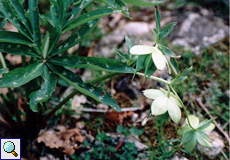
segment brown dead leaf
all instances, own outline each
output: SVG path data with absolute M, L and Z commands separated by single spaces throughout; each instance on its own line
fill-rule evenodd
M 69 148 L 68 146 L 64 152 L 67 156 L 70 156 L 75 153 L 75 150 L 73 146 L 70 146 Z
M 7 94 L 9 92 L 8 88 L 0 88 L 0 95 L 3 94 Z
M 73 128 L 75 129 L 65 130 L 67 131 L 58 132 L 58 133 L 62 139 L 67 140 L 71 138 L 73 136 L 77 134 L 78 136 L 80 134 L 80 130 L 77 128 Z
M 62 148 L 64 149 L 63 152 L 70 156 L 70 155 L 74 153 L 76 148 L 77 149 L 80 148 L 80 144 L 79 146 L 76 142 L 80 142 L 81 143 L 83 142 L 85 138 L 82 135 L 80 131 L 80 129 L 76 128 L 72 129 L 64 130 L 57 132 L 56 132 L 53 130 L 46 131 L 46 132 L 41 135 L 37 138 L 38 143 L 42 143 L 41 142 L 45 143 L 46 146 L 52 148 Z M 58 126 L 58 128 L 64 129 L 65 127 Z
M 108 125 L 115 126 L 118 124 L 123 124 L 124 120 L 128 122 L 129 121 L 131 121 L 131 118 L 134 113 L 133 111 L 126 112 L 122 112 L 110 111 L 112 112 L 107 112 L 105 116 L 104 122 Z
M 61 138 L 57 135 L 58 134 L 54 132 L 56 131 L 50 130 L 46 132 L 41 135 L 37 138 L 38 143 L 42 143 L 41 142 L 45 143 L 46 146 L 52 148 L 58 148 L 65 147 L 65 144 L 63 140 L 61 140 Z

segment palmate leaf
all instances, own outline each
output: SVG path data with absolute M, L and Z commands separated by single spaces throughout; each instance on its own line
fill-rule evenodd
M 48 65 L 53 71 L 58 73 L 66 77 L 71 81 L 80 85 L 84 85 L 84 84 L 80 76 L 79 76 L 73 72 L 61 66 L 54 65 L 50 63 L 48 63 Z
M 38 110 L 38 103 L 44 102 L 48 100 L 51 96 L 54 91 L 56 86 L 57 80 L 56 76 L 46 67 L 48 66 L 44 66 L 44 71 L 42 75 L 41 75 L 44 81 L 42 85 L 41 84 L 41 88 L 37 91 L 32 92 L 29 97 L 30 99 L 30 100 L 29 104 L 32 111 L 37 112 Z
M 82 1 L 77 4 L 75 4 L 73 9 L 69 15 L 67 17 L 64 23 L 63 27 L 65 28 L 65 27 L 70 25 L 72 24 L 75 17 L 87 6 L 93 1 L 91 0 L 84 0 Z
M 32 40 L 30 35 L 28 31 L 24 25 L 21 21 L 21 20 L 18 19 L 18 15 L 16 15 L 16 14 L 12 9 L 11 2 L 10 4 L 8 0 L 0 0 L 0 10 L 6 19 L 7 18 L 20 32 L 21 33 L 29 39 Z
M 10 0 L 10 2 L 14 8 L 18 15 L 18 16 L 29 32 L 31 31 L 29 23 L 26 17 L 25 16 L 25 11 L 22 5 L 19 0 Z
M 158 5 L 164 2 L 165 1 L 151 1 L 153 2 L 142 0 L 123 0 L 125 3 L 137 6 L 142 7 L 146 7 Z
M 87 13 L 83 14 L 77 18 L 70 24 L 65 27 L 63 33 L 64 33 L 81 25 L 91 20 L 99 18 L 104 16 L 109 15 L 113 13 L 122 12 L 119 10 L 113 11 L 112 9 L 106 8 L 101 8 L 103 9 L 99 9 L 91 11 Z
M 53 56 L 57 55 L 57 54 L 65 51 L 75 45 L 82 41 L 84 37 L 91 33 L 94 28 L 95 28 L 99 21 L 99 19 L 96 19 L 92 20 L 85 24 L 78 30 L 76 34 L 74 34 L 71 36 L 64 42 L 57 46 L 57 48 L 52 52 L 51 56 Z
M 51 5 L 50 8 L 50 12 L 53 24 L 54 24 L 56 32 L 60 32 L 61 30 L 61 26 L 60 17 L 59 12 L 60 14 L 59 10 L 59 6 L 56 0 L 50 0 Z
M 73 81 L 71 80 L 74 78 L 68 75 L 69 74 L 63 75 L 64 74 L 62 73 L 66 71 L 61 71 L 59 66 L 54 66 L 56 65 L 49 64 L 49 66 L 57 75 L 68 83 L 72 86 L 77 90 L 84 94 L 89 96 L 98 101 L 107 105 L 109 105 L 115 109 L 117 111 L 122 111 L 117 103 L 107 91 L 99 87 L 96 87 L 90 84 L 82 84 L 82 86 L 79 82 Z
M 17 44 L 21 44 L 31 46 L 35 45 L 34 44 L 24 36 L 22 34 L 14 32 L 8 31 L 0 31 L 0 42 L 11 43 Z
M 33 33 L 33 39 L 35 43 L 39 46 L 41 45 L 41 33 L 40 28 L 39 15 L 37 3 L 37 0 L 29 0 L 28 3 L 30 18 L 31 25 Z
M 49 62 L 57 65 L 69 67 L 80 68 L 92 68 L 92 69 L 105 71 L 123 73 L 134 73 L 135 70 L 131 67 L 128 66 L 124 63 L 120 61 L 116 60 L 109 59 L 105 58 L 89 57 L 83 57 L 71 55 L 67 56 L 62 56 L 51 59 Z
M 0 88 L 11 87 L 19 87 L 34 79 L 42 74 L 44 69 L 44 64 L 42 63 L 35 63 L 30 65 L 25 68 L 23 67 L 15 69 L 5 74 L 4 75 L 0 80 Z
M 23 55 L 33 57 L 39 58 L 41 57 L 37 54 L 35 50 L 25 45 L 18 44 L 6 43 L 0 42 L 0 52 L 5 52 L 9 54 L 18 55 Z

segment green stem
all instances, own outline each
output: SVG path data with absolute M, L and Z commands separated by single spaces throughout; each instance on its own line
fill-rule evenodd
M 167 85 L 169 85 L 169 82 L 165 80 L 154 76 L 150 76 L 149 78 L 163 83 Z M 139 72 L 135 73 L 138 75 L 145 76 L 143 73 Z
M 184 109 L 187 120 L 190 127 L 194 130 L 195 130 L 192 126 L 188 117 L 188 113 L 187 110 L 184 105 L 182 101 L 174 89 L 170 84 L 169 86 L 173 92 L 176 96 L 178 100 L 179 100 L 181 105 L 182 105 L 183 110 Z
M 66 97 L 54 108 L 50 111 L 44 119 L 44 123 L 45 122 L 53 116 L 57 110 L 58 110 L 66 103 L 75 95 L 79 92 L 76 90 L 75 90 Z M 109 73 L 105 75 L 97 78 L 88 82 L 89 83 L 94 84 L 100 82 L 109 78 L 111 78 L 117 75 L 122 74 L 120 73 Z
M 3 68 L 7 68 L 4 58 L 2 54 L 2 52 L 0 52 L 0 60 L 2 64 Z
M 21 56 L 22 62 L 22 67 L 26 67 L 26 60 L 24 55 Z
M 15 109 L 15 113 L 18 124 L 21 125 L 20 112 L 17 106 L 16 98 L 15 97 L 13 92 L 11 88 L 8 88 L 9 92 L 10 95 L 14 105 Z

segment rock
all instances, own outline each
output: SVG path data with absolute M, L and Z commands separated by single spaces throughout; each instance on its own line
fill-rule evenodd
M 173 157 L 173 158 L 170 159 L 172 160 L 189 160 L 185 157 L 184 157 L 178 153 L 176 152 Z
M 204 10 L 205 13 L 201 15 L 197 13 L 191 12 L 186 12 L 178 18 L 179 17 L 173 17 L 174 21 L 176 21 L 181 18 L 183 19 L 181 23 L 177 23 L 180 24 L 176 26 L 175 31 L 169 36 L 173 39 L 172 44 L 175 45 L 179 45 L 184 46 L 185 51 L 190 49 L 197 54 L 205 47 L 207 47 L 223 39 L 227 36 L 228 36 L 228 26 L 224 24 L 223 20 L 217 17 L 211 17 L 213 18 L 208 17 L 207 10 Z
M 97 44 L 94 54 L 94 56 L 103 57 L 112 57 L 112 56 L 114 52 L 113 48 L 118 48 L 118 46 L 124 42 L 124 39 L 126 35 L 138 39 L 138 43 L 140 39 L 145 38 L 150 36 L 152 32 L 148 23 L 144 22 L 129 22 L 121 21 L 115 30 L 111 33 L 106 36 L 103 37 L 99 44 Z
M 205 155 L 212 159 L 213 158 L 219 154 L 222 150 L 224 147 L 224 143 L 223 141 L 217 132 L 213 131 L 214 132 L 211 132 L 208 134 L 210 137 L 211 142 L 212 146 L 211 148 L 204 147 L 198 144 L 197 147 L 199 151 L 200 152 Z

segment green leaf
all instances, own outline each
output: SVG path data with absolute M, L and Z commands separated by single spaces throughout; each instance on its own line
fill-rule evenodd
M 81 3 L 76 4 L 73 9 L 69 15 L 66 19 L 66 21 L 63 27 L 65 28 L 65 27 L 70 25 L 72 24 L 75 17 L 87 6 L 93 1 L 91 0 L 84 0 L 82 1 L 81 2 Z
M 160 32 L 159 36 L 159 40 L 165 37 L 172 31 L 174 27 L 177 23 L 175 22 L 171 22 L 173 23 L 170 23 L 163 28 L 162 29 Z
M 25 11 L 22 5 L 19 0 L 10 0 L 10 2 L 14 8 L 18 15 L 18 16 L 29 32 L 31 31 L 29 23 L 26 17 L 25 16 Z
M 184 147 L 187 152 L 191 152 L 195 147 L 197 142 L 196 141 L 196 136 L 194 135 L 193 134 L 191 138 L 189 142 L 188 140 L 188 142 L 184 144 Z
M 37 64 L 32 64 L 28 66 L 25 68 L 23 67 L 15 69 L 5 74 L 4 75 L 0 81 L 0 88 L 11 87 L 19 87 L 25 84 L 39 76 L 43 73 L 44 68 L 44 64 L 42 63 L 35 63 Z
M 191 130 L 191 127 L 189 126 L 184 126 L 180 127 L 180 128 L 177 132 L 177 134 L 181 136 L 185 134 L 187 132 Z
M 77 32 L 77 34 L 74 34 L 71 36 L 64 42 L 57 46 L 57 48 L 52 52 L 51 56 L 53 56 L 57 55 L 57 54 L 65 51 L 75 45 L 82 41 L 84 37 L 85 37 L 90 33 L 91 33 L 94 28 L 95 28 L 99 21 L 99 19 L 95 19 L 95 20 L 90 21 L 82 26 Z
M 56 32 L 60 32 L 61 30 L 61 26 L 59 14 L 59 6 L 57 2 L 58 1 L 52 0 L 50 1 L 51 5 L 50 8 L 50 12 L 53 23 L 55 27 Z
M 43 58 L 46 58 L 48 54 L 49 45 L 50 41 L 50 35 L 48 31 L 47 31 L 45 36 L 44 41 L 41 48 L 42 48 L 42 54 Z
M 48 100 L 51 96 L 54 91 L 56 86 L 57 80 L 56 76 L 51 72 L 48 69 L 46 65 L 44 68 L 44 73 L 43 71 L 42 77 L 44 81 L 39 90 L 31 93 L 29 97 L 30 99 L 30 100 L 29 104 L 32 111 L 37 112 L 38 110 L 38 103 L 44 102 Z
M 160 44 L 158 47 L 158 49 L 166 55 L 167 55 L 174 58 L 178 56 L 168 48 L 167 47 Z
M 160 20 L 161 18 L 159 10 L 157 7 L 158 6 L 154 6 L 156 7 L 155 15 L 156 21 L 156 27 L 158 35 L 159 35 L 161 29 Z M 159 41 L 159 36 L 158 39 Z
M 33 33 L 33 39 L 35 43 L 39 46 L 41 46 L 41 33 L 40 28 L 39 15 L 37 3 L 37 0 L 28 0 L 28 5 L 30 17 L 30 20 Z
M 57 65 L 69 67 L 80 68 L 91 68 L 97 70 L 107 71 L 109 72 L 128 73 L 134 73 L 134 69 L 121 62 L 121 61 L 104 58 L 92 57 L 82 57 L 71 55 L 67 56 L 62 56 L 54 58 L 49 61 L 50 62 Z
M 151 53 L 150 55 L 149 53 L 147 57 L 145 60 L 145 67 L 144 76 L 146 77 L 148 69 L 152 66 L 153 62 Z
M 29 33 L 28 32 L 28 31 L 24 25 L 18 18 L 18 17 L 14 11 L 12 9 L 11 2 L 10 4 L 8 0 L 1 0 L 0 3 L 0 11 L 3 13 L 4 17 L 8 19 L 19 31 L 21 33 L 29 39 L 32 40 Z
M 70 70 L 67 69 L 61 66 L 58 66 L 48 63 L 48 66 L 56 73 L 62 74 L 64 76 L 72 82 L 77 83 L 80 85 L 84 85 L 84 84 L 80 76 L 79 76 Z
M 121 57 L 122 62 L 127 63 L 129 60 L 129 55 L 124 53 L 117 49 L 114 49 L 117 54 Z
M 0 75 L 4 74 L 5 73 L 10 69 L 6 68 L 3 68 L 1 69 L 0 70 Z
M 1 29 L 6 25 L 7 21 L 6 17 L 5 19 L 3 19 L 0 23 L 0 29 Z
M 186 76 L 192 71 L 193 67 L 193 66 L 190 67 L 185 69 L 180 75 L 182 76 Z
M 193 130 L 189 130 L 191 131 L 185 132 L 186 133 L 182 135 L 181 144 L 184 144 L 190 141 L 194 138 L 195 134 L 195 131 Z
M 169 64 L 172 69 L 173 71 L 174 69 L 174 73 L 178 74 L 179 68 L 178 64 L 175 58 L 170 58 Z
M 56 66 L 49 64 L 51 65 L 49 65 L 56 74 L 63 79 L 77 90 L 83 93 L 84 94 L 89 96 L 93 98 L 98 101 L 107 105 L 109 105 L 115 109 L 115 110 L 120 111 L 122 111 L 116 102 L 107 91 L 100 88 L 101 87 L 96 87 L 90 84 L 80 85 L 74 81 L 73 81 L 70 79 L 72 78 L 67 75 L 63 75 L 63 73 L 60 73 L 57 69 L 58 66 Z
M 135 6 L 146 7 L 154 6 L 160 4 L 164 2 L 165 1 L 151 1 L 153 2 L 142 0 L 123 0 L 125 3 L 130 4 Z
M 113 11 L 112 9 L 106 8 L 101 8 L 103 9 L 99 9 L 91 11 L 87 13 L 83 14 L 77 18 L 72 22 L 72 24 L 66 26 L 63 32 L 64 33 L 81 25 L 91 20 L 96 19 L 107 15 L 111 15 L 110 14 L 119 12 L 121 11 Z
M 149 55 L 142 55 L 138 56 L 138 58 L 136 64 L 136 71 L 139 71 L 145 68 L 145 61 L 148 56 Z
M 0 42 L 2 42 L 20 44 L 31 46 L 35 45 L 26 38 L 26 37 L 19 33 L 8 31 L 0 31 Z
M 197 129 L 198 130 L 202 130 L 208 127 L 215 119 L 214 117 L 213 119 L 207 120 L 202 121 L 199 125 Z
M 185 80 L 186 78 L 187 80 L 187 75 L 191 72 L 193 67 L 191 65 L 191 67 L 186 69 L 181 73 L 176 76 L 176 78 L 171 81 L 171 84 L 178 84 Z
M 128 36 L 125 36 L 125 40 L 127 47 L 128 45 L 128 51 L 130 55 L 130 49 L 131 49 L 133 45 L 131 41 Z
M 209 136 L 205 133 L 198 130 L 196 132 L 196 136 L 198 143 L 202 145 L 203 146 L 208 147 L 212 147 L 212 146 Z
M 25 45 L 17 44 L 8 43 L 4 43 L 0 42 L 0 52 L 4 52 L 15 55 L 22 55 L 34 57 L 39 58 L 41 57 L 37 54 L 35 50 Z

